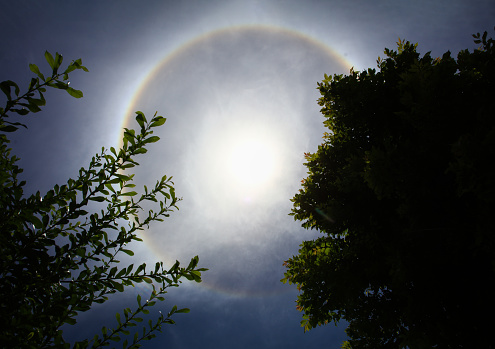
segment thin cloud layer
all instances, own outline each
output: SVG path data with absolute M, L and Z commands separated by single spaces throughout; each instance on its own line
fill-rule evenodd
M 27 120 L 28 129 L 14 135 L 12 146 L 24 170 L 22 177 L 27 180 L 26 193 L 49 190 L 55 183 L 62 184 L 103 147 L 115 146 L 126 111 L 143 110 L 149 117 L 157 111 L 169 119 L 159 132 L 162 140 L 152 146 L 147 154 L 139 158 L 137 182 L 150 185 L 163 174 L 173 175 L 178 195 L 183 197 L 179 211 L 164 222 L 143 233 L 146 243 L 130 246 L 137 253 L 130 263 L 180 260 L 184 263 L 199 253 L 201 265 L 210 268 L 201 285 L 186 283 L 170 291 L 165 302 L 156 305 L 155 313 L 169 311 L 173 304 L 191 308 L 191 314 L 177 314 L 177 326 L 168 326 L 145 348 L 270 348 L 339 347 L 344 337 L 345 322 L 337 328 L 330 325 L 304 333 L 299 325 L 301 314 L 295 309 L 296 289 L 279 283 L 283 270 L 282 262 L 296 252 L 300 243 L 315 236 L 316 232 L 303 230 L 287 215 L 291 206 L 289 199 L 298 190 L 301 179 L 305 174 L 303 153 L 315 149 L 323 132 L 317 99 L 316 83 L 326 74 L 348 72 L 328 50 L 307 36 L 315 38 L 348 59 L 359 71 L 373 66 L 385 47 L 394 48 L 398 37 L 417 42 L 422 53 L 432 50 L 432 57 L 474 46 L 470 34 L 492 29 L 495 12 L 493 1 L 440 0 L 434 3 L 422 1 L 294 1 L 195 0 L 181 1 L 150 0 L 143 2 L 126 0 L 98 2 L 30 1 L 19 0 L 2 3 L 3 45 L 8 49 L 0 56 L 2 80 L 10 79 L 26 87 L 31 75 L 27 64 L 34 63 L 47 68 L 42 56 L 45 50 L 62 53 L 66 60 L 82 58 L 90 73 L 72 75 L 70 85 L 84 92 L 84 98 L 76 100 L 64 94 L 49 94 L 44 112 Z M 239 131 L 246 131 L 264 140 L 268 137 L 279 154 L 280 168 L 273 179 L 253 192 L 229 182 L 227 159 L 230 149 L 222 144 L 240 141 Z M 115 312 L 135 305 L 136 293 L 147 293 L 138 285 L 80 316 L 76 326 L 69 326 L 64 334 L 69 338 L 90 338 L 103 327 L 115 325 Z M 243 25 L 276 26 L 287 30 L 255 32 L 236 31 Z M 215 36 L 220 28 L 234 28 L 223 36 Z
M 290 211 L 290 199 L 297 190 L 299 182 L 304 176 L 303 153 L 315 149 L 319 139 L 309 136 L 323 133 L 317 99 L 316 82 L 322 79 L 323 72 L 329 71 L 343 73 L 350 68 L 327 48 L 302 36 L 286 31 L 267 28 L 246 27 L 220 32 L 197 41 L 177 53 L 154 73 L 133 104 L 134 109 L 156 109 L 170 121 L 163 128 L 161 141 L 141 165 L 136 176 L 146 182 L 165 173 L 174 175 L 178 195 L 185 199 L 180 204 L 180 210 L 167 224 L 167 233 L 162 232 L 162 227 L 153 227 L 145 235 L 148 246 L 158 255 L 171 262 L 176 259 L 184 261 L 196 254 L 200 255 L 201 264 L 212 269 L 203 276 L 206 287 L 234 294 L 268 294 L 281 289 L 282 262 L 294 253 L 301 238 L 293 233 L 301 228 L 287 215 Z M 231 169 L 234 164 L 252 159 L 233 157 L 231 150 L 254 141 L 263 146 L 273 157 L 270 177 L 251 183 L 240 182 Z M 290 251 L 282 241 L 292 241 Z

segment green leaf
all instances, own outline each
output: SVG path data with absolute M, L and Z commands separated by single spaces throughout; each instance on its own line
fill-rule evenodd
M 117 193 L 116 192 L 112 185 L 110 184 L 112 183 L 107 183 L 109 182 L 105 183 L 105 187 L 113 193 Z
M 166 121 L 166 118 L 160 116 L 156 118 L 155 118 L 153 122 L 150 125 L 150 127 L 155 127 L 163 125 Z
M 198 282 L 198 283 L 202 282 L 201 277 L 201 273 L 197 271 L 193 270 L 191 272 L 191 276 L 193 277 L 194 281 Z
M 157 142 L 160 138 L 157 136 L 152 136 L 144 140 L 144 144 Z
M 82 60 L 80 58 L 72 62 L 72 66 L 73 64 L 77 69 L 81 69 L 86 72 L 90 71 L 84 66 L 82 66 Z
M 73 97 L 78 98 L 82 98 L 83 96 L 83 92 L 79 90 L 74 89 L 74 88 L 69 87 L 65 90 Z
M 139 265 L 135 272 L 135 275 L 139 274 L 141 271 L 145 270 L 146 266 L 146 263 L 142 263 L 144 264 Z
M 134 254 L 135 253 L 131 250 L 122 249 L 121 251 L 125 253 L 130 256 L 133 256 Z
M 134 151 L 136 152 L 133 153 L 138 154 L 142 154 L 147 153 L 147 149 L 145 148 L 140 148 Z
M 6 126 L 0 125 L 0 132 L 13 132 L 17 130 L 18 128 L 14 126 L 10 125 Z
M 69 317 L 67 317 L 64 322 L 68 324 L 73 325 L 77 323 L 78 322 L 74 319 Z
M 17 97 L 19 94 L 20 90 L 17 84 L 14 82 L 10 80 L 7 80 L 0 83 L 0 88 L 4 93 L 7 97 L 9 101 L 12 99 L 11 95 L 11 91 L 10 87 L 14 87 L 14 91 Z
M 117 274 L 115 277 L 116 278 L 120 278 L 126 273 L 126 269 L 124 268 L 125 269 L 121 269 Z
M 35 113 L 41 111 L 41 109 L 34 100 L 35 99 L 29 98 L 28 99 L 28 103 L 20 103 L 18 104 L 24 107 L 26 107 L 30 110 L 28 111 Z
M 43 227 L 42 221 L 37 217 L 33 215 L 33 216 L 30 217 L 30 222 L 34 225 L 36 229 L 42 229 Z
M 54 82 L 50 83 L 50 86 L 60 89 L 67 90 L 69 87 L 69 83 L 67 83 L 59 81 L 52 81 Z
M 29 114 L 29 110 L 24 108 L 20 109 L 11 109 L 12 112 L 15 112 L 20 115 L 25 115 Z
M 187 270 L 193 269 L 198 264 L 199 260 L 199 256 L 194 256 L 196 257 L 191 258 L 191 260 L 187 268 Z
M 44 106 L 46 103 L 46 99 L 45 101 L 44 96 L 43 96 L 40 91 L 39 96 L 39 98 L 28 98 L 28 102 L 34 104 L 38 106 Z
M 55 62 L 53 56 L 47 51 L 45 51 L 45 58 L 48 63 L 53 70 L 55 66 Z
M 97 197 L 91 197 L 88 199 L 94 201 L 98 202 L 102 202 L 105 201 L 105 197 L 99 196 Z
M 44 81 L 45 81 L 44 75 L 42 74 L 37 66 L 38 65 L 33 64 L 29 64 L 29 67 L 32 72 L 33 72 L 40 78 Z
M 112 281 L 112 284 L 115 289 L 120 292 L 123 292 L 124 291 L 124 287 L 121 283 L 114 281 Z
M 53 73 L 56 74 L 63 61 L 63 56 L 56 52 L 56 55 L 54 61 Z
M 71 63 L 64 72 L 65 76 L 66 75 L 73 71 L 77 69 L 77 67 L 72 63 Z M 64 80 L 66 80 L 65 77 Z
M 140 111 L 137 111 L 136 114 L 136 120 L 140 126 L 141 128 L 145 128 L 145 124 L 146 120 L 144 113 Z
M 189 313 L 190 311 L 190 309 L 186 308 L 181 308 L 183 309 L 176 310 L 175 314 L 176 313 Z
M 129 192 L 126 192 L 121 194 L 121 196 L 133 196 L 137 195 L 137 192 L 133 191 Z

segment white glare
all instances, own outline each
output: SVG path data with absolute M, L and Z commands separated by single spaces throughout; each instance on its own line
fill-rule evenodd
M 227 160 L 227 165 L 232 178 L 241 185 L 250 186 L 254 186 L 261 185 L 269 181 L 273 177 L 275 164 L 274 150 L 272 145 L 259 139 L 246 139 L 234 144 Z

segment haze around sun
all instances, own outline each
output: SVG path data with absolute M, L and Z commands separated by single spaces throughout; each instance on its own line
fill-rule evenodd
M 198 254 L 211 270 L 205 275 L 204 284 L 228 292 L 256 293 L 258 289 L 273 290 L 282 288 L 277 279 L 270 278 L 270 285 L 259 283 L 275 268 L 281 267 L 280 261 L 290 257 L 271 255 L 270 245 L 289 246 L 300 229 L 290 216 L 291 198 L 297 191 L 301 180 L 305 175 L 303 153 L 315 150 L 321 139 L 309 135 L 324 131 L 317 101 L 316 83 L 322 79 L 325 72 L 346 72 L 350 68 L 328 49 L 308 39 L 283 30 L 250 27 L 227 31 L 198 40 L 175 53 L 156 69 L 136 99 L 133 108 L 150 114 L 157 110 L 169 119 L 160 134 L 160 148 L 149 150 L 158 154 L 159 161 L 142 164 L 139 169 L 146 169 L 143 174 L 137 173 L 136 178 L 156 177 L 155 173 L 174 175 L 176 191 L 184 200 L 179 203 L 180 211 L 168 221 L 166 235 L 152 227 L 146 236 L 146 241 L 159 257 L 172 262 L 176 259 L 184 260 Z M 228 285 L 221 275 L 243 275 Z M 154 109 L 142 110 L 151 105 Z

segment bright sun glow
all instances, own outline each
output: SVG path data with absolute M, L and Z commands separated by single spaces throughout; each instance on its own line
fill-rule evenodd
M 195 163 L 194 173 L 199 175 L 196 181 L 197 197 L 207 198 L 206 202 L 209 209 L 220 209 L 235 212 L 241 205 L 259 203 L 260 198 L 264 202 L 277 198 L 279 193 L 280 183 L 276 183 L 280 178 L 280 172 L 283 167 L 283 134 L 281 130 L 267 122 L 262 127 L 253 125 L 249 122 L 243 122 L 217 123 L 210 121 L 203 137 L 198 140 L 198 153 L 196 157 L 199 161 Z
M 255 186 L 260 185 L 270 180 L 273 176 L 275 161 L 273 146 L 260 140 L 254 139 L 242 140 L 232 146 L 227 161 L 228 170 L 233 179 L 242 185 L 251 186 Z
M 288 151 L 292 145 L 287 145 L 287 130 L 278 123 L 270 121 L 269 116 L 242 103 L 235 103 L 236 106 L 243 105 L 246 110 L 241 114 L 237 114 L 235 119 L 220 117 L 215 113 L 202 125 L 200 136 L 195 140 L 194 155 L 187 156 L 191 173 L 195 173 L 195 180 L 190 182 L 194 189 L 195 200 L 199 204 L 213 216 L 226 215 L 246 215 L 246 209 L 257 210 L 279 201 L 283 192 L 285 178 L 282 169 L 287 168 Z

